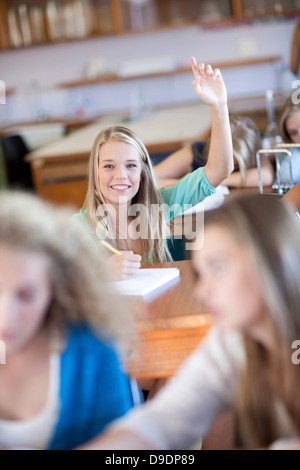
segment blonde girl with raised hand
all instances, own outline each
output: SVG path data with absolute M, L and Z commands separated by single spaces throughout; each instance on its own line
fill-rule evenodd
M 125 414 L 133 405 L 131 381 L 126 372 L 123 359 L 129 337 L 133 333 L 125 304 L 108 285 L 103 266 L 99 261 L 100 253 L 83 229 L 70 221 L 72 215 L 71 211 L 51 206 L 31 195 L 21 193 L 1 192 L 0 200 L 0 345 L 4 347 L 5 357 L 0 357 L 0 448 L 67 450 L 84 443 L 102 431 L 113 420 Z
M 202 63 L 198 65 L 193 56 L 191 64 L 194 75 L 193 87 L 197 96 L 209 105 L 211 120 L 211 140 L 208 158 L 205 166 L 189 175 L 174 186 L 160 189 L 146 148 L 139 138 L 129 129 L 117 126 L 102 130 L 96 138 L 90 156 L 88 189 L 84 207 L 73 217 L 84 224 L 94 238 L 106 240 L 118 250 L 121 255 L 113 254 L 108 261 L 117 278 L 123 278 L 135 274 L 143 263 L 150 263 L 170 261 L 171 257 L 167 241 L 170 236 L 168 225 L 170 219 L 183 211 L 186 205 L 194 205 L 215 192 L 217 187 L 233 170 L 232 144 L 228 112 L 226 88 L 220 71 Z M 141 209 L 141 215 L 130 211 L 137 204 Z

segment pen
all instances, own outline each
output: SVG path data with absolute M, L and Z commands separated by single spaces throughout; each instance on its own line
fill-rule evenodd
M 121 255 L 121 252 L 116 249 L 107 242 L 103 240 L 101 240 L 100 243 L 106 248 L 113 253 L 119 255 Z

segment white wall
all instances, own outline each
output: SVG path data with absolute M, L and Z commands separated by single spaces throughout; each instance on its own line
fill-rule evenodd
M 108 71 L 115 71 L 124 65 L 125 61 L 138 59 L 151 61 L 164 57 L 173 58 L 178 65 L 187 65 L 192 54 L 200 61 L 214 63 L 256 57 L 281 55 L 284 63 L 289 64 L 292 35 L 297 20 L 265 21 L 228 27 L 212 28 L 190 27 L 137 35 L 116 36 L 73 43 L 34 47 L 29 49 L 0 52 L 0 79 L 5 81 L 7 88 L 16 87 L 17 93 L 13 96 L 7 97 L 6 105 L 0 105 L 0 122 L 19 121 L 43 116 L 54 117 L 74 115 L 80 106 L 87 105 L 91 114 L 106 111 L 129 109 L 132 90 L 140 89 L 145 106 L 151 106 L 193 101 L 195 97 L 191 85 L 192 75 L 188 74 L 166 77 L 110 83 L 77 89 L 63 90 L 57 88 L 58 83 L 84 78 L 87 64 L 91 58 L 101 57 Z M 276 63 L 228 69 L 224 69 L 223 74 L 228 90 L 229 97 L 262 94 L 267 88 L 280 89 L 280 64 Z

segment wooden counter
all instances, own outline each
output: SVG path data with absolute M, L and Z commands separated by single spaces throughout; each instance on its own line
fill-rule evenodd
M 134 317 L 138 338 L 132 342 L 127 354 L 126 365 L 131 375 L 139 380 L 144 380 L 171 377 L 181 364 L 198 345 L 208 332 L 212 323 L 211 316 L 206 310 L 203 304 L 194 297 L 194 287 L 196 278 L 190 260 L 184 261 L 148 265 L 142 266 L 150 268 L 177 267 L 180 271 L 180 281 L 173 284 L 165 289 L 156 297 L 152 298 L 133 296 L 128 296 L 131 312 Z

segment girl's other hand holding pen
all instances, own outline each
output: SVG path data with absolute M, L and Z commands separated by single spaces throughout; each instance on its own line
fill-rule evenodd
M 120 255 L 118 254 L 113 254 L 107 261 L 109 267 L 111 272 L 113 273 L 113 277 L 117 280 L 125 279 L 131 277 L 137 273 L 141 266 L 141 255 L 135 254 L 131 251 L 120 251 Z
M 117 280 L 125 279 L 132 276 L 136 274 L 141 266 L 141 256 L 138 254 L 134 254 L 133 251 L 120 251 L 113 247 L 105 240 L 101 240 L 100 244 L 113 254 L 107 261 L 109 267 L 109 271 L 114 279 Z

